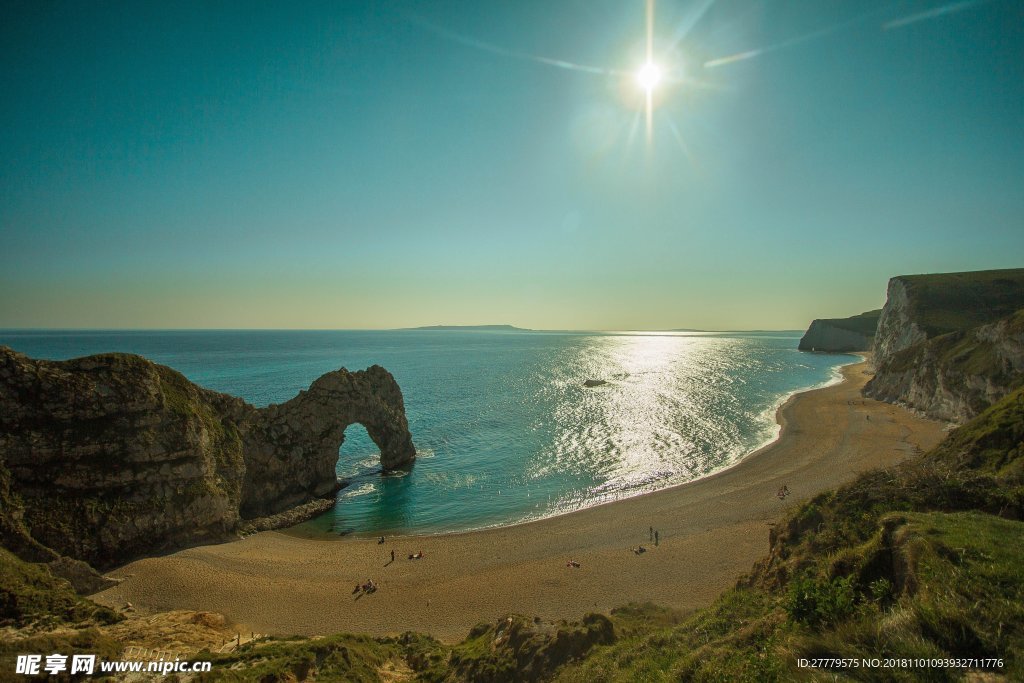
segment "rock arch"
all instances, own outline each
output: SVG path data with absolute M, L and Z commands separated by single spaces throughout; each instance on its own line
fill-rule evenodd
M 408 427 L 401 390 L 391 374 L 376 364 L 364 371 L 350 372 L 343 368 L 323 375 L 306 390 L 287 402 L 257 410 L 243 436 L 243 455 L 246 467 L 240 507 L 241 518 L 249 518 L 273 514 L 305 502 L 316 496 L 329 495 L 336 487 L 336 467 L 345 431 L 351 424 L 360 423 L 380 450 L 382 467 L 387 471 L 410 465 L 415 460 L 415 450 Z
M 279 513 L 331 493 L 336 485 L 335 467 L 346 427 L 360 422 L 380 448 L 384 469 L 396 469 L 415 461 L 415 450 L 408 428 L 401 391 L 391 374 L 377 366 L 353 374 L 344 369 L 325 374 L 294 399 L 259 410 L 239 398 L 204 389 L 172 369 L 131 354 L 104 354 L 63 361 L 35 360 L 0 345 L 0 544 L 33 561 L 51 559 L 55 553 L 107 567 L 140 555 L 236 537 L 242 520 Z

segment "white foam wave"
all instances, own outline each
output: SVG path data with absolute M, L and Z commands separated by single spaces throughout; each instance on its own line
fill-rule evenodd
M 343 498 L 352 498 L 366 495 L 374 493 L 377 491 L 377 487 L 372 483 L 367 482 L 362 484 L 355 488 L 350 490 L 346 490 L 338 497 Z

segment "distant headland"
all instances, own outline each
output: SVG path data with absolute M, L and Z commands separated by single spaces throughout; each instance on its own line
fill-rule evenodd
M 435 325 L 406 328 L 399 328 L 400 331 L 481 331 L 504 332 L 534 332 L 538 330 L 522 328 L 507 324 L 494 324 L 492 325 Z

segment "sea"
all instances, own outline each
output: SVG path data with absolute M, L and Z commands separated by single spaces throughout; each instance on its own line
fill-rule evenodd
M 401 387 L 418 460 L 407 472 L 382 473 L 378 450 L 359 423 L 349 426 L 338 455 L 337 474 L 343 486 L 331 511 L 290 531 L 309 537 L 453 532 L 513 524 L 564 513 L 689 482 L 727 468 L 777 437 L 776 410 L 791 394 L 839 381 L 841 366 L 858 360 L 853 356 L 804 353 L 796 350 L 800 332 L 742 333 L 654 332 L 533 332 L 509 330 L 288 331 L 0 331 L 0 343 L 37 358 L 63 359 L 111 351 L 136 353 L 173 368 L 205 388 L 237 395 L 257 407 L 287 401 L 324 373 L 343 367 L 356 371 L 377 363 L 392 372 Z M 587 379 L 605 380 L 604 386 L 586 387 Z

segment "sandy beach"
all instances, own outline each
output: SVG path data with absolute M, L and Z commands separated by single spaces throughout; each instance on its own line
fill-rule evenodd
M 341 631 L 392 634 L 414 629 L 447 640 L 460 640 L 474 624 L 513 612 L 550 619 L 577 618 L 590 611 L 606 611 L 632 601 L 649 601 L 687 611 L 707 604 L 767 552 L 769 527 L 784 510 L 828 488 L 847 482 L 863 471 L 892 464 L 935 445 L 943 437 L 945 425 L 919 417 L 898 407 L 862 398 L 859 391 L 869 377 L 867 362 L 845 367 L 843 383 L 793 396 L 779 411 L 781 438 L 728 469 L 701 480 L 654 493 L 528 524 L 483 531 L 436 536 L 391 536 L 384 545 L 365 538 L 310 540 L 275 532 L 261 533 L 236 542 L 188 549 L 164 557 L 141 559 L 109 573 L 125 581 L 93 598 L 116 608 L 130 602 L 142 613 L 179 609 L 216 611 L 256 632 L 272 634 L 321 634 Z M 381 587 L 375 594 L 354 596 L 352 587 L 371 578 Z M 775 492 L 785 484 L 793 494 L 781 502 Z M 660 545 L 649 542 L 648 528 L 659 529 Z M 629 548 L 643 544 L 649 551 L 637 556 Z M 405 559 L 416 550 L 424 553 L 422 560 Z M 570 558 L 582 564 L 579 569 L 565 566 Z

